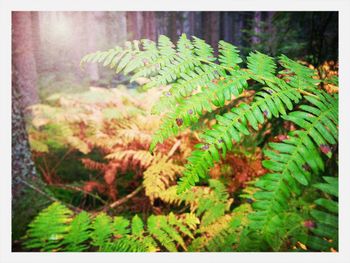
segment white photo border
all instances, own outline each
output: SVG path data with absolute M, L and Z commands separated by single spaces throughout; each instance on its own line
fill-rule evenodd
M 203 0 L 121 0 L 117 1 L 105 0 L 12 0 L 0 0 L 0 118 L 1 123 L 0 134 L 0 162 L 1 166 L 0 185 L 0 263 L 15 262 L 37 263 L 44 262 L 71 262 L 76 261 L 85 263 L 102 261 L 107 262 L 122 260 L 126 262 L 176 262 L 180 261 L 223 262 L 229 261 L 244 262 L 292 262 L 316 262 L 323 263 L 350 262 L 350 213 L 347 207 L 350 200 L 350 168 L 350 161 L 346 160 L 350 155 L 349 135 L 350 85 L 350 44 L 349 37 L 350 13 L 350 0 L 304 0 L 284 1 L 272 0 L 268 1 L 248 0 L 217 0 L 213 1 Z M 339 202 L 340 206 L 339 215 L 339 253 L 322 253 L 314 252 L 292 253 L 283 252 L 265 253 L 218 253 L 214 252 L 206 253 L 95 253 L 91 252 L 75 253 L 11 252 L 11 15 L 11 11 L 339 11 L 339 58 L 340 102 L 339 106 L 340 116 L 339 139 Z

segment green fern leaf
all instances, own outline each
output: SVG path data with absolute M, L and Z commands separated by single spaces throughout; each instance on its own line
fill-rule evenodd
M 66 236 L 65 234 L 64 240 L 61 245 L 68 245 L 65 247 L 65 251 L 70 251 L 74 252 L 83 251 L 87 249 L 89 247 L 84 243 L 88 240 L 90 236 L 90 218 L 88 213 L 84 211 L 75 216 L 75 217 L 70 224 L 70 227 Z
M 112 219 L 104 213 L 100 213 L 102 214 L 97 215 L 91 225 L 92 231 L 90 235 L 92 240 L 91 244 L 98 247 L 100 251 L 104 251 L 106 246 L 108 246 L 108 244 L 113 232 L 112 225 Z
M 264 116 L 271 117 L 268 112 L 272 111 L 277 117 L 286 113 L 285 109 L 292 103 L 300 100 L 301 96 L 294 88 L 288 86 L 280 88 L 276 86 L 271 86 L 274 92 L 264 91 L 258 92 L 255 97 L 255 101 L 249 105 L 243 104 L 227 113 L 221 116 L 219 114 L 216 118 L 218 122 L 212 129 L 205 132 L 201 136 L 203 143 L 196 146 L 202 150 L 195 150 L 188 159 L 188 163 L 182 177 L 179 182 L 179 192 L 185 191 L 199 181 L 199 178 L 205 178 L 209 168 L 213 166 L 214 161 L 220 161 L 219 151 L 225 156 L 226 151 L 232 149 L 232 140 L 239 142 L 242 136 L 250 134 L 248 124 L 257 129 L 258 123 L 263 123 Z
M 33 221 L 29 224 L 29 228 L 26 234 L 26 240 L 23 245 L 27 248 L 39 248 L 43 251 L 56 251 L 61 249 L 62 242 L 66 233 L 68 232 L 69 228 L 67 224 L 69 222 L 72 212 L 68 209 L 59 203 L 55 202 L 45 209 L 39 213 Z

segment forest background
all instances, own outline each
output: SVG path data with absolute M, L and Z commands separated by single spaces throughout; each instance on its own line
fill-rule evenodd
M 293 59 L 301 61 L 317 69 L 327 61 L 330 71 L 337 71 L 338 51 L 338 12 L 14 12 L 13 17 L 13 64 L 14 74 L 13 83 L 14 89 L 13 94 L 13 142 L 13 192 L 14 196 L 21 196 L 26 202 L 17 203 L 15 197 L 13 205 L 13 235 L 14 245 L 16 249 L 16 241 L 23 235 L 28 223 L 38 211 L 47 206 L 48 198 L 36 194 L 38 190 L 23 191 L 23 187 L 27 187 L 24 182 L 15 180 L 23 173 L 23 166 L 34 168 L 29 174 L 38 174 L 32 164 L 28 146 L 24 144 L 26 136 L 23 130 L 25 119 L 29 106 L 45 101 L 48 96 L 57 92 L 75 93 L 86 91 L 89 86 L 109 88 L 124 85 L 131 89 L 136 87 L 128 84 L 128 79 L 96 64 L 89 64 L 83 71 L 79 65 L 81 58 L 89 52 L 108 49 L 116 45 L 121 45 L 127 40 L 146 38 L 156 40 L 159 35 L 167 35 L 175 43 L 183 32 L 190 36 L 194 35 L 205 40 L 215 48 L 219 40 L 224 40 L 237 46 L 244 58 L 250 51 L 256 50 L 272 56 L 284 54 Z M 45 183 L 58 185 L 63 179 L 44 178 Z M 113 193 L 108 196 L 113 198 Z

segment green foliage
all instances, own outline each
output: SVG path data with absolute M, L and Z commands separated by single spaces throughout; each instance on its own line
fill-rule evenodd
M 65 250 L 70 251 L 84 251 L 87 247 L 84 243 L 89 237 L 90 231 L 89 226 L 90 228 L 90 221 L 89 214 L 84 211 L 80 213 L 72 220 L 70 224 L 67 235 L 65 237 L 63 243 L 62 241 L 62 245 L 66 245 L 66 246 Z
M 167 216 L 163 215 L 151 215 L 147 220 L 146 230 L 142 220 L 136 214 L 131 220 L 118 216 L 112 218 L 104 213 L 100 213 L 95 216 L 90 215 L 84 211 L 76 215 L 71 211 L 59 203 L 54 203 L 40 212 L 30 225 L 26 235 L 24 244 L 26 248 L 36 248 L 42 251 L 92 251 L 96 250 L 101 251 L 137 252 L 156 251 L 163 247 L 169 251 L 178 251 L 177 243 L 181 246 L 182 250 L 186 250 L 185 238 L 194 239 L 193 232 L 196 230 L 200 220 L 192 213 L 188 213 L 177 215 L 171 213 Z
M 174 212 L 148 215 L 143 221 L 137 214 L 130 219 L 119 216 L 112 217 L 104 213 L 94 215 L 83 213 L 76 215 L 57 203 L 40 213 L 30 226 L 24 244 L 29 248 L 38 248 L 44 251 L 60 250 L 99 251 L 291 251 L 301 249 L 305 250 L 328 251 L 338 248 L 338 181 L 336 175 L 327 177 L 329 163 L 337 162 L 336 147 L 338 143 L 338 95 L 328 93 L 318 86 L 315 71 L 282 55 L 278 57 L 278 65 L 275 59 L 257 51 L 251 52 L 244 67 L 236 47 L 223 41 L 219 41 L 218 58 L 214 56 L 213 48 L 195 36 L 192 41 L 183 34 L 175 46 L 166 36 L 160 36 L 157 44 L 148 40 L 127 42 L 125 46 L 89 54 L 82 59 L 82 65 L 87 62 L 99 62 L 120 72 L 131 75 L 131 81 L 146 78 L 144 89 L 159 88 L 166 91 L 153 108 L 153 113 L 161 115 L 161 124 L 148 144 L 153 155 L 144 151 L 113 149 L 105 158 L 116 161 L 133 159 L 144 165 L 143 186 L 152 206 L 157 201 L 177 207 Z M 227 157 L 245 137 L 254 135 L 277 122 L 283 124 L 285 133 L 277 140 L 267 143 L 262 140 L 265 174 L 251 182 L 244 190 L 237 204 L 221 181 L 209 178 L 210 169 Z M 199 135 L 199 142 L 189 156 L 185 165 L 169 159 L 172 153 L 166 157 L 160 150 L 164 142 L 198 123 L 205 123 Z M 54 216 L 52 230 L 45 220 Z M 87 164 L 96 169 L 102 165 L 92 161 Z M 117 133 L 120 138 L 130 141 L 126 133 Z M 209 112 L 215 120 L 206 121 Z M 323 178 L 327 183 L 320 183 Z M 249 203 L 241 202 L 249 199 Z
M 159 64 L 159 69 L 151 74 L 142 76 L 149 77 L 151 81 L 147 84 L 148 88 L 156 86 L 170 84 L 170 88 L 155 106 L 155 113 L 165 112 L 160 128 L 154 135 L 150 148 L 152 152 L 156 145 L 168 138 L 177 134 L 198 121 L 204 112 L 210 112 L 216 107 L 223 107 L 226 101 L 232 101 L 232 96 L 237 97 L 248 87 L 247 80 L 252 79 L 262 84 L 260 91 L 256 93 L 254 102 L 249 104 L 240 103 L 238 107 L 231 108 L 231 112 L 216 116 L 217 122 L 210 130 L 204 131 L 201 137 L 203 142 L 197 145 L 188 162 L 179 183 L 179 191 L 185 191 L 201 179 L 206 177 L 208 169 L 220 160 L 220 155 L 225 157 L 227 150 L 232 150 L 233 142 L 239 142 L 242 136 L 250 134 L 249 130 L 250 126 L 256 131 L 266 118 L 285 116 L 287 111 L 291 111 L 304 95 L 309 93 L 304 90 L 315 91 L 318 81 L 314 79 L 315 71 L 295 62 L 282 54 L 279 58 L 279 64 L 285 68 L 280 73 L 283 77 L 276 76 L 276 70 L 277 66 L 273 58 L 256 51 L 250 53 L 247 59 L 247 70 L 238 66 L 242 61 L 236 48 L 232 45 L 223 41 L 219 42 L 219 59 L 214 57 L 212 48 L 202 40 L 195 37 L 192 42 L 183 34 L 177 44 L 177 56 L 175 56 L 175 47 L 166 37 L 160 36 L 158 44 L 158 52 L 161 57 L 165 45 L 169 45 L 167 59 Z M 126 45 L 122 52 L 133 55 L 120 58 L 114 60 L 114 67 L 121 68 L 135 63 L 139 57 L 146 58 L 147 63 L 140 63 L 132 69 L 137 74 L 152 58 L 148 52 L 147 46 L 141 46 L 140 50 L 138 41 Z M 98 58 L 103 60 L 103 56 L 99 53 L 91 54 L 82 59 L 82 63 Z M 188 62 L 187 66 L 183 65 L 184 61 L 196 61 L 197 64 Z M 123 73 L 131 73 L 130 69 Z
M 324 195 L 314 201 L 316 208 L 310 211 L 311 216 L 314 221 L 310 227 L 311 233 L 308 237 L 306 243 L 312 250 L 319 251 L 330 251 L 331 248 L 338 250 L 338 178 L 327 176 L 323 176 L 324 182 L 314 184 L 313 187 L 321 191 L 321 193 Z
M 254 185 L 259 189 L 254 195 L 255 201 L 253 205 L 255 212 L 250 215 L 250 230 L 257 233 L 262 242 L 266 241 L 274 250 L 279 250 L 285 240 L 292 225 L 289 219 L 294 211 L 290 211 L 290 199 L 299 196 L 312 179 L 311 175 L 316 175 L 320 173 L 324 170 L 324 163 L 321 157 L 320 150 L 330 158 L 331 149 L 326 144 L 327 142 L 333 144 L 337 142 L 338 134 L 336 127 L 338 124 L 338 112 L 337 114 L 338 103 L 337 99 L 323 92 L 317 92 L 318 96 L 305 96 L 305 99 L 310 102 L 313 106 L 305 105 L 299 107 L 305 111 L 296 111 L 292 112 L 283 118 L 295 123 L 303 129 L 290 132 L 288 138 L 279 143 L 269 143 L 271 150 L 265 150 L 265 156 L 270 159 L 263 161 L 264 166 L 273 172 L 265 175 L 258 180 Z M 296 225 L 301 222 L 296 221 Z
M 58 203 L 55 203 L 50 206 L 42 211 L 29 225 L 29 229 L 27 232 L 27 237 L 31 237 L 23 244 L 28 248 L 39 248 L 43 251 L 53 251 L 57 250 L 61 247 L 62 241 L 69 228 L 66 223 L 69 221 L 69 218 L 72 213 L 69 209 Z

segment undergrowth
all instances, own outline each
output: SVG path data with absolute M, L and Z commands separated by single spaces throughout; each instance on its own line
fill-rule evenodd
M 128 42 L 124 46 L 89 54 L 82 59 L 82 63 L 98 62 L 130 77 L 131 82 L 143 83 L 139 97 L 120 89 L 111 90 L 92 88 L 86 92 L 74 95 L 55 94 L 46 100 L 50 103 L 32 106 L 33 118 L 29 127 L 30 142 L 43 178 L 48 185 L 85 194 L 85 201 L 79 204 L 79 210 L 70 209 L 57 201 L 41 212 L 31 223 L 23 241 L 25 248 L 46 251 L 338 251 L 338 245 L 338 110 L 337 77 L 333 74 L 328 78 L 314 70 L 283 55 L 273 58 L 254 50 L 243 60 L 235 46 L 223 41 L 218 42 L 219 55 L 215 57 L 212 47 L 199 38 L 182 35 L 175 46 L 166 36 L 160 36 L 157 43 L 147 40 Z M 92 174 L 69 185 L 56 171 L 63 159 L 80 152 L 78 160 Z M 55 162 L 54 150 L 66 148 L 67 154 Z M 99 204 L 86 206 L 87 196 Z M 256 167 L 250 170 L 244 166 Z

